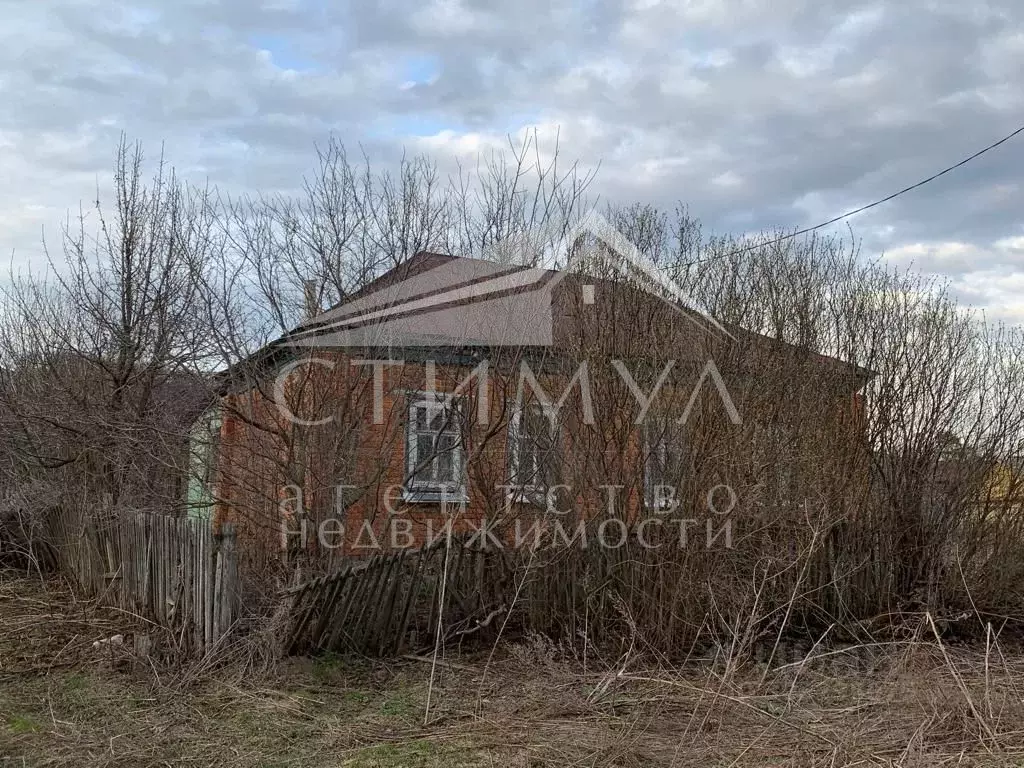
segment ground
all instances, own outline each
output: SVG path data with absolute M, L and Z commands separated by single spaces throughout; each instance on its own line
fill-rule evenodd
M 538 639 L 501 646 L 495 654 L 446 655 L 435 666 L 430 658 L 405 658 L 387 663 L 329 657 L 290 660 L 268 667 L 239 663 L 176 665 L 140 661 L 125 648 L 93 649 L 94 640 L 138 627 L 131 617 L 75 600 L 64 585 L 8 572 L 0 576 L 0 766 L 375 766 L 788 766 L 1024 766 L 1024 656 L 991 643 L 987 648 L 957 649 L 924 640 L 894 649 L 877 669 L 836 663 L 795 666 L 770 673 L 755 664 L 732 671 L 700 664 L 670 669 L 636 655 L 623 660 L 582 658 Z

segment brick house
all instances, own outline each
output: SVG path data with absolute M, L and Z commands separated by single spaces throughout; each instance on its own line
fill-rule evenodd
M 243 566 L 255 570 L 298 556 L 328 566 L 336 559 L 424 543 L 451 527 L 458 532 L 493 526 L 503 540 L 520 533 L 519 524 L 556 517 L 573 525 L 601 515 L 634 521 L 646 511 L 693 510 L 710 504 L 714 493 L 744 514 L 767 505 L 784 505 L 812 491 L 842 502 L 857 486 L 864 446 L 859 395 L 869 373 L 855 366 L 740 329 L 724 329 L 697 312 L 666 301 L 612 270 L 572 271 L 530 269 L 430 253 L 421 253 L 222 375 L 221 405 L 201 423 L 213 426 L 215 448 L 205 451 L 207 491 L 196 512 L 235 522 Z

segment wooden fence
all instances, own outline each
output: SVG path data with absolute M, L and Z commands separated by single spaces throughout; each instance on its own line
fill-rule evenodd
M 120 515 L 115 512 L 83 515 L 60 510 L 49 516 L 47 538 L 51 560 L 88 595 L 142 617 L 173 633 L 178 649 L 187 653 L 202 654 L 216 646 L 228 633 L 236 617 L 239 593 L 233 527 L 226 523 L 215 537 L 211 521 L 137 513 Z
M 432 645 L 438 635 L 447 640 L 464 637 L 492 625 L 503 613 L 502 605 L 508 598 L 513 575 L 511 558 L 504 550 L 480 548 L 453 536 L 419 549 L 397 550 L 350 563 L 338 571 L 287 590 L 283 595 L 291 601 L 291 619 L 287 642 L 289 652 L 339 651 L 383 656 L 394 655 Z
M 672 549 L 670 531 L 660 535 L 649 532 L 646 541 L 631 533 L 619 547 L 594 546 L 593 529 L 588 532 L 591 547 L 582 542 L 570 542 L 534 550 L 489 546 L 457 537 L 439 539 L 427 547 L 379 554 L 285 591 L 284 596 L 291 601 L 287 646 L 292 653 L 331 651 L 385 656 L 430 648 L 438 638 L 448 643 L 472 639 L 490 641 L 501 627 L 508 638 L 526 631 L 577 642 L 582 636 L 609 651 L 628 643 L 637 632 L 664 654 L 685 653 L 697 639 L 707 615 L 707 594 L 720 574 L 729 574 L 739 566 L 733 550 Z

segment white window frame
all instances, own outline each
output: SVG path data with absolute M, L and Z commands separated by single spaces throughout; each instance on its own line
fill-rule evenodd
M 426 410 L 428 425 L 432 416 L 431 412 L 446 409 L 457 410 L 463 399 L 450 393 L 411 392 L 407 409 L 407 422 L 405 432 L 405 477 L 403 497 L 405 501 L 431 503 L 446 501 L 458 503 L 468 501 L 465 477 L 465 467 L 461 424 L 456 417 L 444 430 L 433 434 L 455 433 L 456 438 L 450 454 L 455 482 L 440 482 L 436 480 L 417 478 L 413 475 L 421 460 L 418 454 L 418 444 L 417 415 L 420 410 Z M 436 449 L 430 464 L 436 472 L 436 463 L 440 456 Z
M 669 423 L 655 433 L 650 427 L 643 430 L 644 438 L 644 503 L 647 509 L 659 512 L 672 512 L 678 505 L 679 501 L 678 496 L 680 488 L 667 482 L 663 472 L 658 472 L 663 476 L 655 478 L 655 469 L 656 463 L 663 467 L 668 463 L 669 455 L 669 445 L 667 439 L 667 430 L 671 430 L 674 425 Z M 658 485 L 663 486 L 670 486 L 675 491 L 675 495 L 670 498 L 666 496 L 655 498 Z
M 193 424 L 189 434 L 189 468 L 185 490 L 185 499 L 188 517 L 198 519 L 208 519 L 215 504 L 221 446 L 221 430 L 223 422 L 223 414 L 220 406 L 213 406 L 203 413 Z M 193 502 L 193 492 L 199 498 Z
M 513 408 L 508 425 L 508 438 L 507 442 L 509 483 L 508 488 L 509 501 L 516 503 L 523 502 L 546 505 L 548 486 L 535 482 L 543 477 L 543 468 L 539 463 L 537 451 L 531 452 L 536 464 L 530 473 L 532 481 L 528 483 L 513 483 L 516 478 L 523 476 L 520 471 L 520 442 L 525 436 L 522 431 L 522 423 L 524 412 L 528 409 L 534 409 L 540 412 L 547 423 L 553 450 L 558 450 L 559 431 L 557 420 L 552 420 L 538 403 L 529 403 L 525 405 L 519 403 Z

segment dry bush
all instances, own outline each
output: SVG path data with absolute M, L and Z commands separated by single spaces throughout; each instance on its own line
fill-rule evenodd
M 563 408 L 562 445 L 544 444 L 553 480 L 571 484 L 578 513 L 562 524 L 600 526 L 607 504 L 599 485 L 619 485 L 623 503 L 612 514 L 633 525 L 644 512 L 647 466 L 656 458 L 679 503 L 664 519 L 696 518 L 693 545 L 631 550 L 610 568 L 555 548 L 522 553 L 517 591 L 528 626 L 616 657 L 624 648 L 673 658 L 724 648 L 732 665 L 776 652 L 791 636 L 822 643 L 906 639 L 929 614 L 942 634 L 982 635 L 1021 616 L 1024 568 L 1019 461 L 1024 452 L 1024 341 L 1020 329 L 995 327 L 954 300 L 945 284 L 865 259 L 856 242 L 834 237 L 706 237 L 684 208 L 671 217 L 651 206 L 607 209 L 607 218 L 729 331 L 728 337 L 700 325 L 666 321 L 666 304 L 638 299 L 646 288 L 607 268 L 607 244 L 579 239 L 558 257 L 567 268 L 557 349 L 532 358 L 549 386 L 587 360 L 597 422 L 580 420 L 576 400 Z M 386 512 L 373 505 L 402 435 L 403 407 L 388 413 L 383 438 L 370 443 L 363 424 L 373 371 L 349 371 L 349 378 L 303 377 L 287 392 L 292 408 L 335 417 L 330 431 L 282 421 L 272 405 L 279 358 L 255 354 L 318 308 L 346 301 L 375 278 L 424 250 L 534 265 L 586 213 L 589 176 L 545 156 L 531 139 L 506 156 L 482 160 L 478 168 L 445 181 L 430 159 L 403 160 L 392 172 L 352 161 L 336 140 L 328 144 L 299 198 L 257 197 L 231 200 L 181 184 L 162 166 L 149 184 L 143 178 L 141 152 L 122 145 L 116 166 L 114 205 L 101 213 L 99 231 L 69 226 L 50 277 L 17 276 L 4 291 L 2 419 L 6 437 L 0 461 L 6 496 L 4 535 L 29 555 L 41 507 L 61 504 L 95 512 L 185 513 L 184 478 L 194 471 L 184 446 L 190 422 L 206 405 L 205 374 L 230 368 L 221 405 L 249 437 L 219 469 L 234 480 L 234 492 L 213 499 L 274 544 L 281 534 L 281 488 L 299 487 L 313 524 L 359 508 L 375 519 Z M 460 423 L 470 483 L 485 490 L 482 514 L 508 524 L 516 515 L 545 516 L 492 490 L 506 475 L 507 428 L 523 349 L 496 350 L 494 423 Z M 244 547 L 252 611 L 272 613 L 277 587 L 339 565 L 322 551 L 281 553 L 274 547 Z M 614 365 L 626 362 L 641 392 L 651 392 L 668 362 L 676 361 L 645 424 L 635 424 L 637 400 Z M 707 359 L 716 362 L 740 417 L 738 424 L 712 390 L 688 399 Z M 617 285 L 598 316 L 588 315 L 578 289 L 584 282 Z M 708 510 L 708 491 L 728 486 L 735 502 L 727 517 Z M 653 430 L 666 448 L 653 457 L 647 438 Z M 709 519 L 716 535 L 708 547 L 700 534 Z M 339 499 L 332 492 L 343 481 L 352 491 Z M 455 383 L 469 371 L 444 371 Z
M 589 541 L 606 516 L 619 515 L 636 530 L 636 518 L 652 516 L 642 505 L 645 469 L 653 451 L 632 419 L 638 405 L 611 365 L 617 359 L 629 362 L 643 394 L 665 384 L 649 415 L 672 460 L 662 476 L 678 491 L 678 505 L 664 520 L 691 519 L 697 523 L 688 546 L 676 546 L 667 534 L 654 552 L 631 539 L 623 554 L 589 556 L 552 549 L 524 558 L 523 615 L 561 637 L 641 649 L 667 658 L 687 657 L 692 649 L 725 648 L 733 664 L 773 655 L 791 639 L 825 643 L 895 641 L 917 636 L 924 616 L 931 614 L 942 634 L 982 638 L 989 623 L 1015 625 L 1022 613 L 1021 462 L 1024 419 L 1024 338 L 1019 329 L 991 326 L 977 313 L 956 303 L 943 283 L 864 260 L 854 243 L 831 238 L 741 240 L 700 238 L 699 226 L 682 211 L 675 224 L 650 207 L 610 211 L 611 219 L 688 288 L 692 296 L 733 334 L 679 330 L 631 292 L 632 284 L 602 270 L 600 258 L 583 265 L 581 278 L 616 281 L 597 317 L 578 303 L 567 348 L 570 361 L 587 360 L 598 426 L 565 417 L 566 449 L 554 473 L 588 492 Z M 713 390 L 702 394 L 685 426 L 677 422 L 705 360 L 715 360 L 741 418 L 737 424 Z M 723 484 L 731 487 L 736 506 L 721 519 L 707 510 L 707 492 Z M 609 513 L 598 487 L 616 483 L 626 503 Z M 704 540 L 700 525 L 732 526 L 732 542 Z M 677 363 L 663 383 L 657 378 L 673 360 Z

